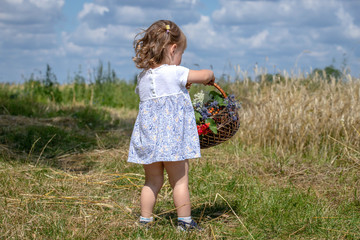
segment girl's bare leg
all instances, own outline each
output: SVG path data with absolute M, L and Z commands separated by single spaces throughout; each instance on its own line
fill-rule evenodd
M 145 165 L 143 165 L 145 172 L 145 183 L 143 189 L 142 187 L 140 203 L 141 201 L 141 216 L 146 218 L 150 218 L 151 217 L 156 200 L 158 193 L 160 190 L 163 184 L 164 178 L 163 174 L 164 168 L 164 166 L 162 162 L 156 162 L 156 163 Z
M 188 178 L 189 164 L 188 159 L 184 161 L 170 162 L 164 162 L 164 166 L 167 172 L 169 179 L 170 184 L 173 189 L 173 197 L 175 206 L 177 209 L 177 213 L 178 217 L 187 217 L 191 216 L 191 206 L 189 190 L 188 185 Z

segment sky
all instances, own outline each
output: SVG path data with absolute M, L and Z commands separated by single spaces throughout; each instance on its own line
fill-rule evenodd
M 242 0 L 0 0 L 0 82 L 22 83 L 32 75 L 43 76 L 48 63 L 60 83 L 69 83 L 76 73 L 81 73 L 90 83 L 95 70 L 101 61 L 106 67 L 109 62 L 119 78 L 130 81 L 140 70 L 136 69 L 131 59 L 134 55 L 133 42 L 135 35 L 159 19 L 173 20 L 183 31 L 187 37 L 188 46 L 183 56 L 182 65 L 191 69 L 213 68 L 217 78 L 224 74 L 230 77 L 252 75 L 259 72 L 290 74 L 308 73 L 315 69 L 332 65 L 338 69 L 346 67 L 352 76 L 360 77 L 360 0 L 270 0 L 266 1 L 250 0 L 246 1 Z

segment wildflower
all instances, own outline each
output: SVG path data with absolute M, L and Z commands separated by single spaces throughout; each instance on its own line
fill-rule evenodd
M 203 91 L 201 89 L 201 91 L 194 95 L 193 104 L 194 107 L 196 111 L 200 111 L 203 107 L 204 96 L 205 96 Z
M 197 124 L 198 134 L 201 135 L 205 135 L 211 132 L 210 128 L 209 130 L 210 123 L 204 123 L 206 124 L 198 125 Z

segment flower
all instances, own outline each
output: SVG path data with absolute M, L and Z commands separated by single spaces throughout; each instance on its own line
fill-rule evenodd
M 210 128 L 209 130 L 210 123 L 204 123 L 206 124 L 197 125 L 198 134 L 201 135 L 205 135 L 211 132 Z
M 217 135 L 217 121 L 220 121 L 220 118 L 216 116 L 220 112 L 224 110 L 230 117 L 232 121 L 238 121 L 237 111 L 241 106 L 236 100 L 234 95 L 228 95 L 227 99 L 220 94 L 212 90 L 206 97 L 202 90 L 195 94 L 192 102 L 194 109 L 198 132 L 199 136 L 205 135 L 211 132 Z M 207 99 L 206 101 L 203 99 Z
M 203 106 L 204 96 L 205 96 L 203 91 L 201 89 L 201 91 L 194 95 L 193 104 L 194 108 L 198 111 L 200 111 Z

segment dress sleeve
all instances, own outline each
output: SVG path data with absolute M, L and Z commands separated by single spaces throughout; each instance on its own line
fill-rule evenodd
M 141 80 L 142 76 L 143 77 L 145 73 L 145 71 L 143 71 L 137 75 L 136 84 L 135 93 L 139 95 L 140 95 L 139 92 L 139 84 Z
M 135 92 L 138 96 L 139 94 L 139 87 L 140 86 L 136 85 Z
M 185 67 L 179 66 L 177 66 L 177 79 L 179 79 L 180 86 L 184 87 L 186 86 L 189 72 L 189 69 Z

